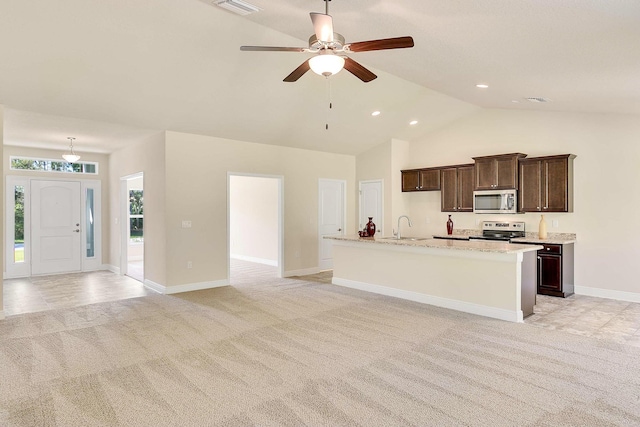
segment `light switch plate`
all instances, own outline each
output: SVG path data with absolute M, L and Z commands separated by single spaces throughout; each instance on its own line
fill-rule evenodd
M 552 227 L 556 228 L 559 227 L 559 221 L 557 220 L 552 220 Z

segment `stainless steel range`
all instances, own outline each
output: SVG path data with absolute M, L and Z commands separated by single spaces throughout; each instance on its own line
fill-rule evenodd
M 470 239 L 485 240 L 508 241 L 513 238 L 525 237 L 525 222 L 509 222 L 487 221 L 482 221 L 482 235 L 476 236 L 471 236 Z

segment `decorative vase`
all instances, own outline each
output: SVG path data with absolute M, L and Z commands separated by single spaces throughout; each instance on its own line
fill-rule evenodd
M 539 230 L 538 235 L 539 239 L 546 239 L 547 237 L 547 225 L 543 215 L 541 215 L 541 217 L 539 225 Z
M 369 219 L 368 223 L 366 225 L 365 229 L 367 232 L 368 236 L 373 237 L 376 231 L 376 225 L 372 222 L 373 217 L 368 217 Z
M 451 218 L 451 215 L 447 216 L 449 217 L 447 223 L 446 222 L 447 229 L 447 233 L 448 235 L 452 235 L 453 229 L 453 222 Z

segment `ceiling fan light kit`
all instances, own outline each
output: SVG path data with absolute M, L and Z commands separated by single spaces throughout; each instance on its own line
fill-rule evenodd
M 261 46 L 240 46 L 241 51 L 278 51 L 311 53 L 316 55 L 303 63 L 284 79 L 285 82 L 295 82 L 310 69 L 317 74 L 327 77 L 337 73 L 343 68 L 364 82 L 373 81 L 377 76 L 347 55 L 347 53 L 405 48 L 414 47 L 413 37 L 408 36 L 351 43 L 345 43 L 345 37 L 333 31 L 332 17 L 328 12 L 328 0 L 325 0 L 325 13 L 309 13 L 314 27 L 314 34 L 309 39 L 309 48 Z
M 325 51 L 309 59 L 309 65 L 312 71 L 319 75 L 328 77 L 337 73 L 343 69 L 345 62 L 344 58 L 329 51 Z

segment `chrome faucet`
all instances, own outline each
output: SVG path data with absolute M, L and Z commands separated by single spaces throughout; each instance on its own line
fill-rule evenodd
M 409 227 L 412 227 L 412 223 L 409 217 L 405 215 L 403 215 L 398 218 L 398 222 L 397 229 L 396 239 L 401 239 L 400 225 L 400 221 L 402 218 L 406 218 L 408 222 Z

